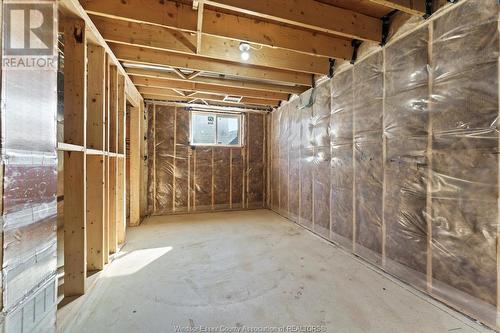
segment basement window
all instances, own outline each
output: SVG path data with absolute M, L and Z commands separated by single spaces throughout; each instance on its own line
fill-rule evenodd
M 199 112 L 191 111 L 190 134 L 190 144 L 196 146 L 241 146 L 241 129 L 242 117 L 238 114 L 225 114 L 210 112 Z

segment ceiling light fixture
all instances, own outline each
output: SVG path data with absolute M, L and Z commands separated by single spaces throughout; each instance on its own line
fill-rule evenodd
M 244 61 L 248 61 L 250 57 L 250 53 L 249 52 L 251 48 L 250 44 L 245 42 L 241 42 L 239 46 L 239 49 L 241 53 L 241 59 Z

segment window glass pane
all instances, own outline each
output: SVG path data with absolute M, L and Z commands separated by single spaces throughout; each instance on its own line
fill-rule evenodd
M 239 117 L 235 116 L 217 116 L 217 143 L 223 145 L 239 145 Z
M 192 122 L 192 144 L 216 144 L 216 134 L 215 115 L 211 114 L 199 114 L 193 113 L 191 118 Z

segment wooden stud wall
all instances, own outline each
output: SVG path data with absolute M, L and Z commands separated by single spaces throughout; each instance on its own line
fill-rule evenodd
M 137 226 L 140 222 L 140 190 L 141 168 L 141 121 L 143 121 L 143 112 L 144 108 L 142 105 L 130 108 L 130 183 L 130 226 Z
M 93 171 L 87 174 L 87 265 L 88 270 L 96 270 L 103 269 L 105 261 L 104 256 L 104 224 L 105 218 L 104 201 L 105 197 L 104 193 L 104 158 L 101 154 L 87 156 L 87 169 Z M 88 47 L 88 79 L 87 86 L 88 90 L 87 103 L 87 147 L 100 151 L 102 151 L 104 146 L 105 132 L 104 122 L 105 110 L 105 50 L 100 46 L 90 44 Z
M 65 151 L 64 155 L 65 213 L 64 237 L 65 249 L 64 255 L 65 269 L 65 283 L 64 287 L 66 296 L 76 296 L 85 293 L 85 287 L 87 266 L 86 257 L 86 187 L 85 183 L 86 177 L 86 156 L 84 151 Z M 85 36 L 85 22 L 79 19 L 67 19 L 62 22 L 65 36 L 65 48 L 66 52 L 64 86 L 64 106 L 65 126 L 64 139 L 66 143 L 86 147 L 86 62 L 87 58 Z
M 129 79 L 105 43 L 92 28 L 92 23 L 85 13 L 77 10 L 67 11 L 70 7 L 79 9 L 77 4 L 71 1 L 63 1 L 60 24 L 65 37 L 64 96 L 64 142 L 58 143 L 58 150 L 64 152 L 64 203 L 65 207 L 64 226 L 64 296 L 78 296 L 85 293 L 87 272 L 103 269 L 111 254 L 119 250 L 119 245 L 125 243 L 126 219 L 126 114 L 127 102 L 138 110 L 137 115 L 141 115 L 143 100 L 137 97 L 135 88 L 131 88 Z M 141 116 L 132 121 L 132 127 L 142 126 Z M 137 190 L 131 203 L 134 207 L 140 203 Z M 139 183 L 138 175 L 132 175 L 132 182 Z M 131 160 L 135 163 L 140 162 L 140 155 Z M 140 210 L 134 208 L 130 210 L 135 216 Z M 134 221 L 133 225 L 139 225 L 139 216 Z M 140 150 L 141 141 L 136 141 Z
M 182 106 L 171 103 L 157 103 L 148 104 L 149 117 L 148 122 L 150 143 L 148 154 L 150 161 L 150 173 L 148 198 L 150 214 L 173 214 L 199 212 L 250 209 L 258 209 L 266 207 L 266 193 L 267 175 L 266 171 L 267 157 L 266 137 L 267 129 L 266 114 L 258 112 L 245 112 L 242 117 L 242 133 L 243 143 L 242 147 L 203 146 L 191 147 L 189 143 L 189 112 Z

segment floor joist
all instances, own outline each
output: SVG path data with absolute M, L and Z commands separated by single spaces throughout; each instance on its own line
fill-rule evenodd
M 170 66 L 179 68 L 195 70 L 214 73 L 231 75 L 245 78 L 303 85 L 311 85 L 311 75 L 309 74 L 252 66 L 246 66 L 224 61 L 209 59 L 205 59 L 192 55 L 183 55 L 162 51 L 131 46 L 113 43 L 109 43 L 110 46 L 117 58 L 123 61 L 154 65 Z
M 206 35 L 201 36 L 200 48 L 197 47 L 197 36 L 167 28 L 148 24 L 130 22 L 92 15 L 91 17 L 106 41 L 141 47 L 150 48 L 184 54 L 198 55 L 214 59 L 236 62 L 242 62 L 239 48 L 240 41 Z M 247 64 L 317 74 L 327 74 L 329 69 L 329 61 L 327 57 L 314 56 L 283 49 L 264 46 L 254 46 Z M 334 58 L 342 60 L 349 59 L 352 55 L 352 48 L 350 45 L 337 54 Z
M 307 90 L 310 87 L 304 86 L 269 84 L 269 83 L 241 80 L 233 80 L 225 78 L 209 77 L 198 75 L 192 78 L 180 78 L 176 73 L 172 72 L 149 69 L 127 67 L 126 70 L 128 75 L 132 77 L 141 77 L 174 80 L 182 82 L 197 83 L 209 84 L 224 87 L 248 89 L 271 92 L 275 92 L 291 94 L 299 94 Z
M 149 78 L 145 77 L 132 77 L 133 83 L 137 86 L 162 88 L 175 89 L 186 91 L 194 91 L 222 95 L 232 95 L 267 99 L 278 100 L 286 100 L 289 94 L 247 89 L 224 87 L 202 83 L 196 83 L 162 79 Z
M 262 45 L 281 48 L 314 55 L 336 58 L 342 58 L 347 54 L 351 53 L 352 48 L 350 40 L 295 27 L 286 26 L 282 24 L 253 19 L 234 14 L 230 14 L 204 8 L 203 34 L 250 42 Z M 143 3 L 139 0 L 135 0 L 124 2 L 117 0 L 100 1 L 80 0 L 82 4 L 87 11 L 92 14 L 122 19 L 139 23 L 149 23 L 188 32 L 197 33 L 197 13 L 190 6 L 169 1 Z

